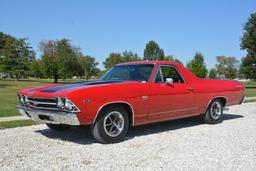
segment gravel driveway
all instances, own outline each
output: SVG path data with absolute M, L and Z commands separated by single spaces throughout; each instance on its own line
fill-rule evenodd
M 117 144 L 103 145 L 96 142 L 92 137 L 88 128 L 74 128 L 69 131 L 63 132 L 53 132 L 43 125 L 32 126 L 19 128 L 0 130 L 0 170 L 70 170 L 74 169 L 83 170 L 157 170 L 161 169 L 166 170 L 248 170 L 256 170 L 256 103 L 249 103 L 239 106 L 231 107 L 229 111 L 225 114 L 223 123 L 216 125 L 201 124 L 198 118 L 193 118 L 150 125 L 137 127 L 130 130 L 125 141 Z

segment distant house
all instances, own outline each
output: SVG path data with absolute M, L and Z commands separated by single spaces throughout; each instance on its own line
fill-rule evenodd
M 9 76 L 9 74 L 4 73 L 0 73 L 0 79 L 4 78 L 8 78 Z

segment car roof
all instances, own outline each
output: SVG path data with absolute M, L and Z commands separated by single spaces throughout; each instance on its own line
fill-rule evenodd
M 170 61 L 135 61 L 131 62 L 127 62 L 118 64 L 115 66 L 122 65 L 137 64 L 168 64 L 177 65 L 178 63 Z
M 132 61 L 134 62 L 129 62 L 121 63 L 114 66 L 129 65 L 133 65 L 146 64 L 163 65 L 172 65 L 176 67 L 181 73 L 184 79 L 188 82 L 193 81 L 197 81 L 201 79 L 198 78 L 182 65 L 178 63 L 171 61 Z

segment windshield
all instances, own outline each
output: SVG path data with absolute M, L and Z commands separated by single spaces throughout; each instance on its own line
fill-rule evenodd
M 116 80 L 133 81 L 146 81 L 146 83 L 149 79 L 154 66 L 153 64 L 140 64 L 136 65 L 121 65 L 115 66 L 102 77 L 101 80 Z

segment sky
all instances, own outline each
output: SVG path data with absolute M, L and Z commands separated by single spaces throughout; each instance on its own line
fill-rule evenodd
M 164 49 L 165 55 L 172 55 L 180 60 L 185 64 L 192 58 L 196 52 L 201 52 L 205 57 L 206 66 L 210 69 L 216 64 L 216 56 L 222 55 L 229 56 L 233 56 L 239 59 L 247 54 L 245 51 L 240 49 L 240 40 L 243 34 L 243 26 L 251 13 L 256 12 L 256 1 L 254 0 L 159 0 L 106 0 L 104 1 L 94 0 L 9 0 L 0 0 L 0 31 L 19 38 L 28 38 L 28 41 L 37 53 L 37 58 L 40 58 L 40 52 L 38 46 L 41 40 L 53 40 L 65 38 L 70 39 L 73 45 L 81 48 L 84 54 L 93 56 L 100 63 L 99 68 L 103 68 L 102 62 L 106 59 L 111 52 L 122 52 L 126 50 L 130 50 L 143 57 L 144 47 L 148 41 L 153 40 L 158 43 L 160 47 Z

